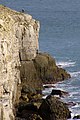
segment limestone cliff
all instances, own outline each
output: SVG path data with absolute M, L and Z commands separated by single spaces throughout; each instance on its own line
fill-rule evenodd
M 28 102 L 34 101 L 34 100 L 37 95 L 35 94 L 40 94 L 43 82 L 44 83 L 54 83 L 69 78 L 70 76 L 66 71 L 61 68 L 58 68 L 56 65 L 54 58 L 52 58 L 49 54 L 43 53 L 38 53 L 39 46 L 38 44 L 39 30 L 40 26 L 38 21 L 34 20 L 31 15 L 25 14 L 21 12 L 17 12 L 1 5 L 0 6 L 0 120 L 15 120 L 15 114 L 14 105 L 19 102 Z M 19 100 L 20 97 L 20 101 Z
M 1 5 L 0 6 L 0 120 L 14 120 L 13 108 L 14 108 L 13 106 L 18 100 L 20 96 L 20 87 L 21 83 L 20 76 L 20 70 L 19 70 L 21 65 L 20 61 L 23 61 L 35 59 L 33 58 L 36 57 L 36 51 L 37 51 L 39 46 L 38 45 L 38 40 L 39 26 L 39 22 L 34 20 L 30 15 L 19 12 L 17 12 Z

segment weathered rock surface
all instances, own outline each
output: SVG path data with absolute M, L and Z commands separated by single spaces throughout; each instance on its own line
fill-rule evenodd
M 32 87 L 36 89 L 36 90 L 41 88 L 43 83 L 55 83 L 59 81 L 62 81 L 66 79 L 70 78 L 70 74 L 67 73 L 64 69 L 60 68 L 59 69 L 56 65 L 55 59 L 50 56 L 49 54 L 45 53 L 41 53 L 37 54 L 35 58 L 31 61 L 21 61 L 21 69 L 20 67 L 21 75 L 20 73 L 21 77 L 21 80 L 23 85 L 27 84 L 28 85 L 30 86 L 28 87 Z
M 17 12 L 1 5 L 0 6 L 0 120 L 13 120 L 16 118 L 14 117 L 15 113 L 14 105 L 19 103 L 19 97 L 20 99 L 20 101 L 30 102 L 36 100 L 36 101 L 41 98 L 41 94 L 40 93 L 42 88 L 42 84 L 45 83 L 55 83 L 62 80 L 70 78 L 70 76 L 66 71 L 61 68 L 58 68 L 56 65 L 54 58 L 52 58 L 49 54 L 43 53 L 38 53 L 39 45 L 38 46 L 39 28 L 39 22 L 33 19 L 30 15 L 19 12 Z M 38 115 L 33 112 L 34 113 L 29 113 L 30 119 L 31 120 L 32 120 L 32 117 L 37 120 L 42 118 Z M 23 118 L 27 119 L 28 115 L 28 113 L 27 112 L 27 116 L 25 116 L 25 109 L 21 114 L 26 117 Z
M 17 101 L 18 102 L 21 92 L 21 87 L 20 71 L 21 61 L 31 60 L 35 58 L 33 57 L 36 57 L 36 52 L 38 49 L 38 38 L 39 26 L 39 22 L 34 20 L 30 15 L 18 12 L 15 11 L 1 5 L 0 6 L 0 120 L 12 120 L 14 119 L 13 108 L 14 110 L 14 105 Z
M 64 69 L 60 68 L 58 68 L 56 64 L 55 59 L 48 54 L 46 53 L 40 53 L 39 55 L 38 53 L 34 60 L 34 64 L 36 69 L 36 71 L 39 77 L 39 79 L 41 79 L 43 83 L 55 83 L 59 81 L 62 81 L 66 79 L 70 78 L 70 74 L 67 73 Z
M 42 119 L 38 113 L 38 110 L 37 106 L 36 106 L 31 103 L 27 104 L 21 103 L 20 104 L 18 108 L 16 119 L 17 120 L 23 120 L 21 119 L 28 120 L 42 120 Z
M 61 102 L 58 98 L 52 96 L 48 96 L 42 103 L 39 109 L 39 113 L 43 119 L 44 120 L 66 120 L 71 117 L 70 112 L 68 108 L 65 103 Z
M 27 61 L 23 62 L 25 61 L 21 61 L 21 66 L 20 71 L 21 75 L 20 73 L 21 78 L 22 86 L 27 84 L 29 87 L 29 88 L 32 87 L 30 88 L 40 89 L 42 86 L 42 82 L 39 77 L 37 73 L 37 71 L 34 65 L 33 61 Z
M 70 94 L 68 92 L 56 89 L 53 89 L 51 93 L 51 95 L 55 96 L 53 95 L 59 95 L 59 97 L 69 96 L 68 95 Z

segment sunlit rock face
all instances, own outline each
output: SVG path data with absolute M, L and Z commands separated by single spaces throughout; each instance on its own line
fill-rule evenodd
M 33 17 L 29 15 L 19 12 L 17 12 L 1 5 L 0 6 L 0 120 L 14 120 L 14 104 L 18 102 L 20 95 L 21 86 L 20 88 L 21 83 L 20 76 L 20 69 L 21 61 L 29 61 L 35 58 L 36 57 L 36 53 L 39 47 L 38 46 L 38 40 L 39 26 L 39 22 L 31 18 Z

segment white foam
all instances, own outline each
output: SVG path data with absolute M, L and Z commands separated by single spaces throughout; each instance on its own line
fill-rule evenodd
M 80 75 L 80 71 L 75 71 L 77 72 L 70 72 L 71 77 L 78 77 L 76 76 Z
M 54 84 L 44 84 L 43 87 L 47 86 L 51 87 L 50 86 L 54 87 L 56 85 Z
M 80 92 L 75 91 L 70 93 L 72 96 L 78 94 Z
M 71 112 L 71 118 L 67 120 L 76 120 L 78 119 L 73 119 L 73 117 L 79 115 L 79 113 L 74 112 L 70 107 L 69 109 Z M 79 118 L 78 120 L 80 120 Z
M 41 98 L 46 99 L 47 95 L 46 95 Z
M 45 95 L 49 95 L 52 91 L 53 88 L 46 88 L 41 92 Z
M 62 68 L 68 67 L 72 67 L 75 66 L 76 62 L 72 62 L 68 61 L 70 62 L 57 62 L 57 65 Z

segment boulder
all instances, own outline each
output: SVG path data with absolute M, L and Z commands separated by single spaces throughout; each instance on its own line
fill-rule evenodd
M 42 87 L 47 88 L 55 88 L 55 86 L 50 84 L 48 86 L 47 84 Z
M 59 97 L 63 97 L 69 95 L 69 93 L 68 92 L 56 89 L 53 89 L 51 93 L 51 95 L 59 95 Z
M 66 120 L 71 117 L 70 112 L 68 108 L 65 103 L 64 103 L 57 98 L 50 95 L 50 96 L 47 97 L 42 103 L 39 109 L 39 113 L 40 115 L 43 119 L 44 120 Z
M 41 91 L 37 91 L 36 89 L 31 87 L 27 85 L 23 85 L 22 87 L 20 100 L 21 101 L 25 102 L 23 101 L 28 102 L 36 102 L 42 99 L 42 95 Z
M 22 103 L 20 103 L 18 107 L 17 113 L 16 116 L 16 120 L 23 120 L 21 119 L 28 120 L 42 120 L 42 119 L 38 113 L 38 111 L 37 106 L 34 105 L 29 103 L 29 104 L 24 103 L 26 104 Z

